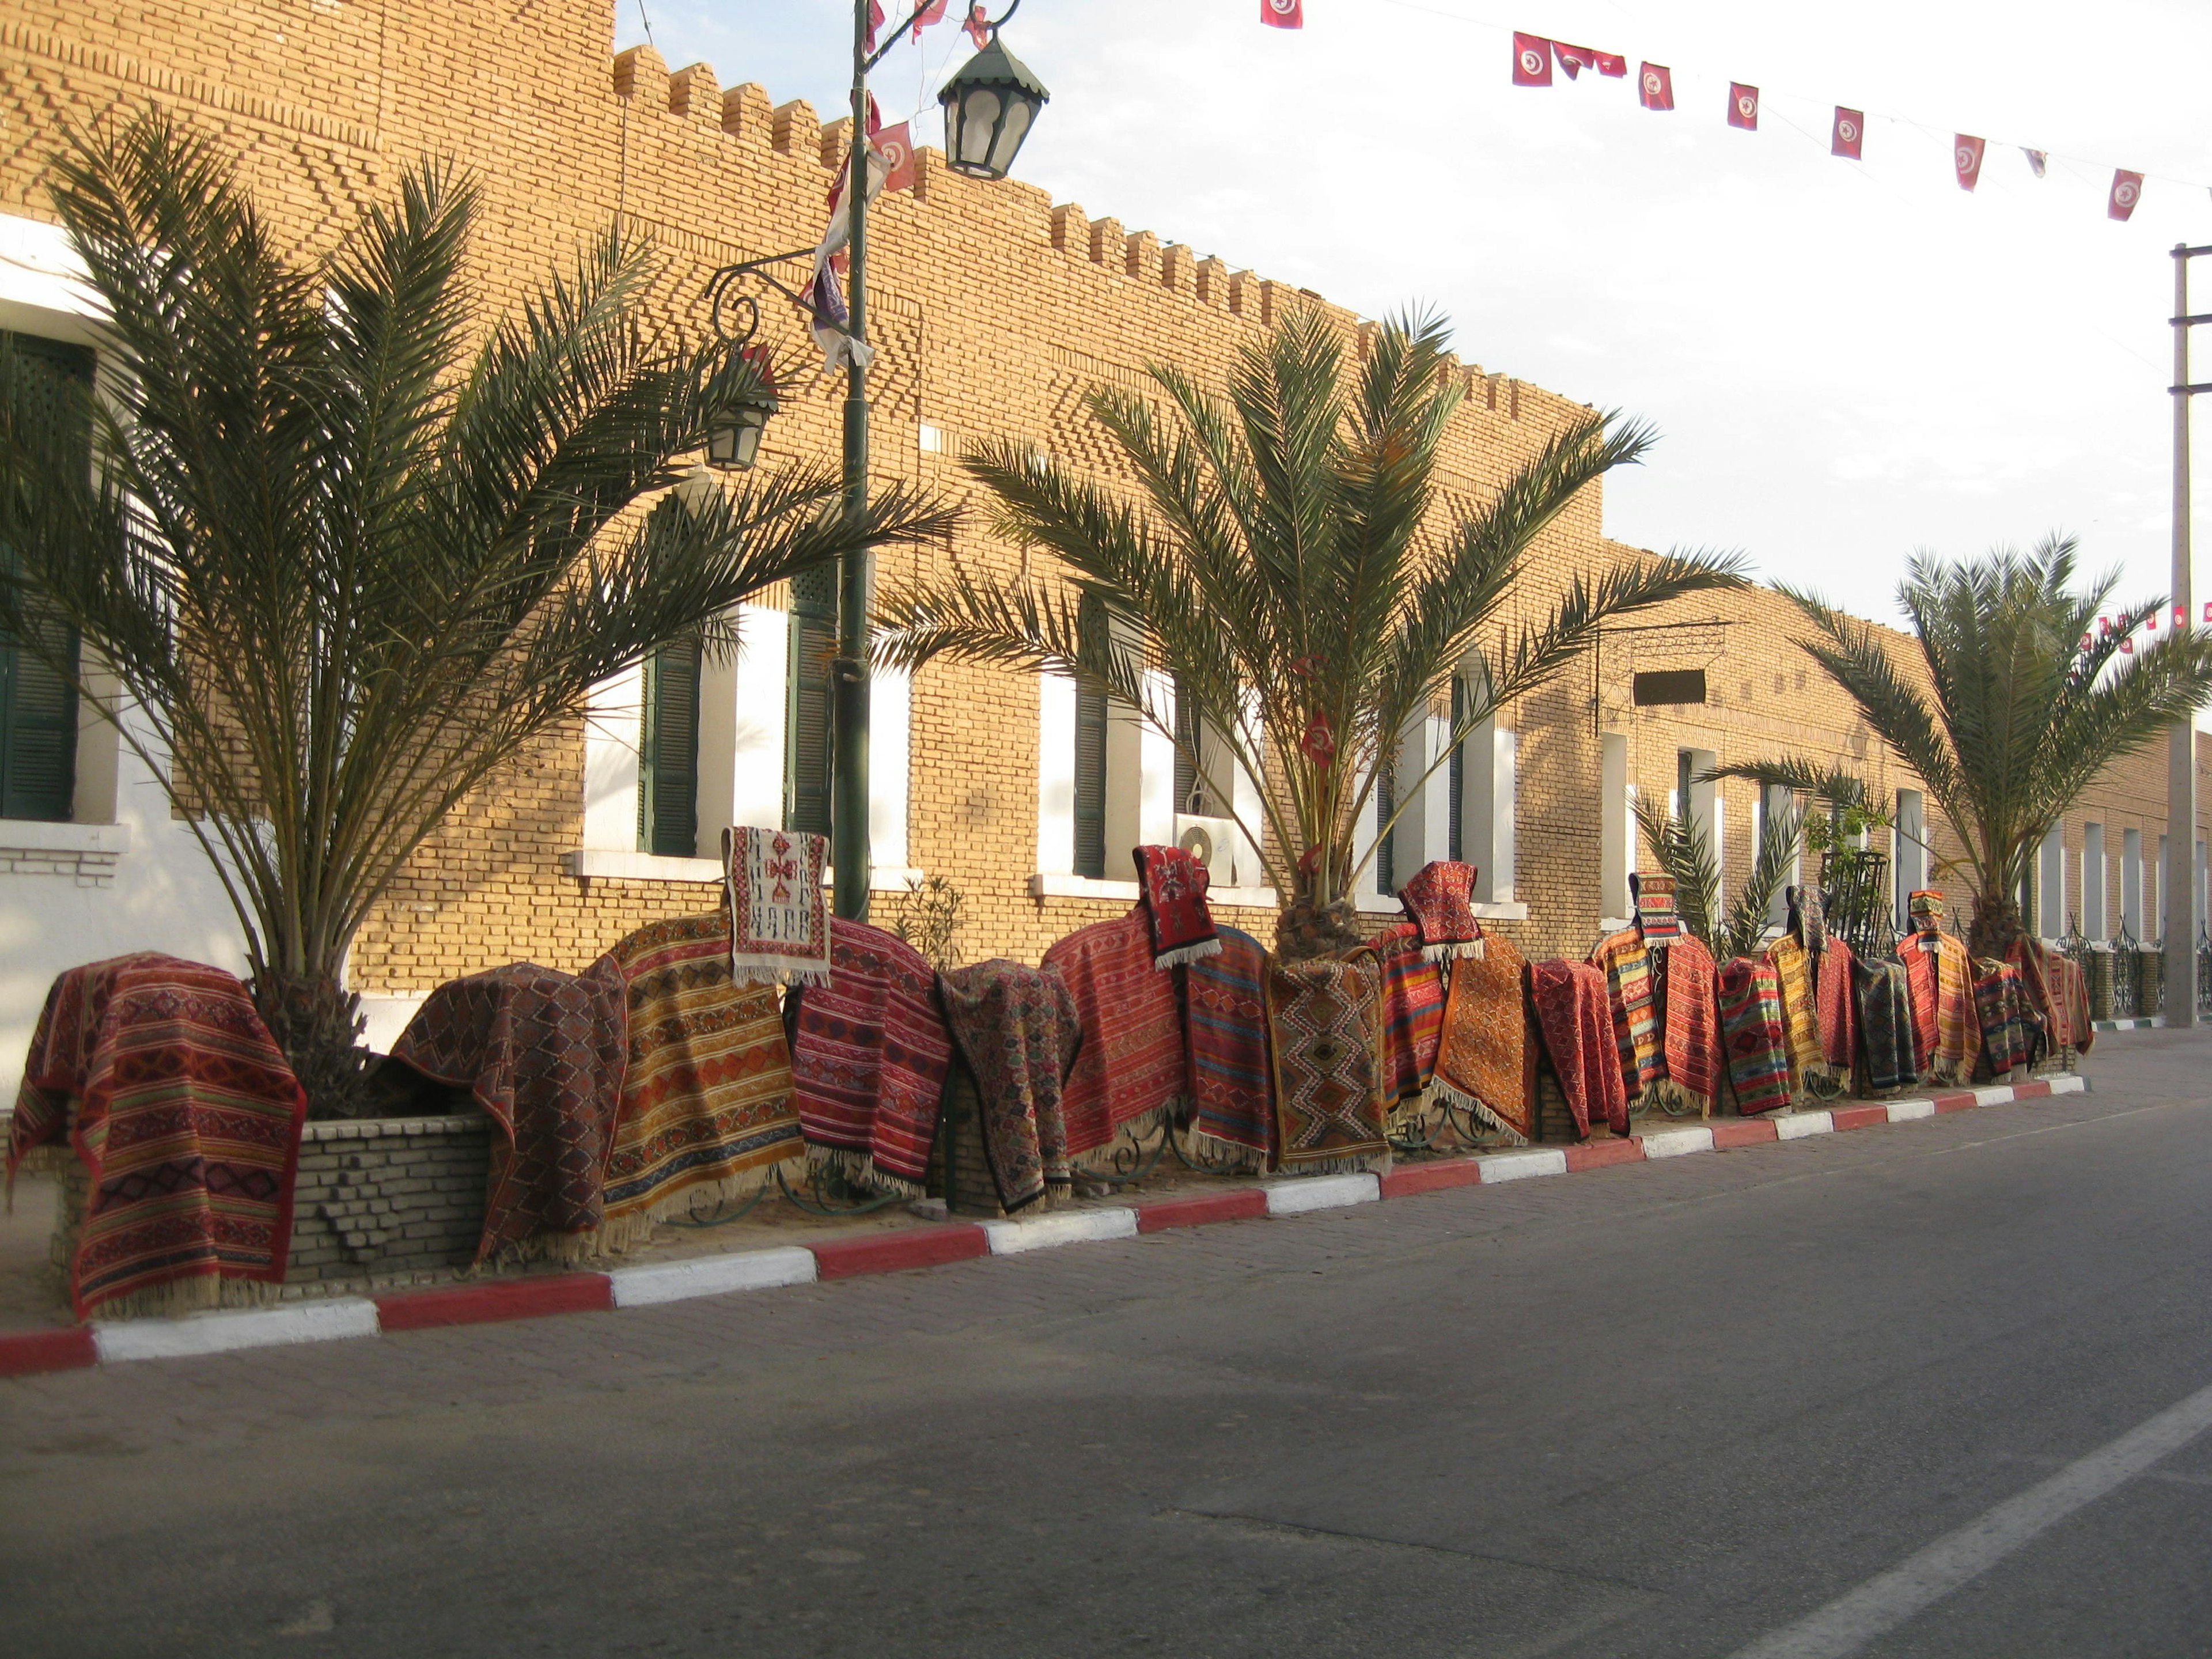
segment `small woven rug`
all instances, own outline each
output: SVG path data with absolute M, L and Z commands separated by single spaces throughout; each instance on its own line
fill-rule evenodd
M 1268 1053 L 1265 981 L 1268 956 L 1256 939 L 1239 930 L 1226 927 L 1218 929 L 1223 948 L 1218 954 L 1193 962 L 1182 969 L 1188 1085 L 1191 1103 L 1190 1137 L 1194 1148 L 1209 1158 L 1257 1169 L 1273 1153 L 1275 1122 Z
M 601 960 L 623 986 L 627 1020 L 626 1063 L 621 1106 L 605 1176 L 601 1249 L 620 1249 L 648 1236 L 653 1221 L 679 1215 L 707 1201 L 743 1198 L 805 1153 L 800 1121 L 793 1107 L 790 1054 L 775 990 L 768 985 L 737 983 L 731 975 L 729 915 L 720 911 L 656 922 L 626 937 Z
M 1662 1085 L 1680 1105 L 1692 1107 L 1709 1116 L 1718 1097 L 1723 1059 L 1717 997 L 1717 969 L 1705 945 L 1693 935 L 1684 933 L 1664 955 L 1665 1077 Z
M 1064 1196 L 1071 1190 L 1072 1173 L 1063 1106 L 1063 1085 L 1082 1037 L 1074 999 L 1058 973 L 1003 959 L 993 959 L 941 975 L 939 986 L 950 1028 L 975 1088 L 985 1149 L 1003 1208 L 1011 1214 L 1050 1195 Z
M 67 969 L 51 986 L 27 1054 L 7 1147 L 8 1182 L 31 1148 L 66 1137 L 87 1170 L 89 1194 L 69 1270 L 72 1304 L 80 1319 L 126 1300 L 135 1312 L 177 1311 L 220 1305 L 224 1280 L 281 1285 L 286 1275 L 305 1096 L 239 981 L 222 969 L 155 953 L 138 953 Z
M 915 948 L 883 929 L 842 918 L 831 918 L 831 976 L 827 984 L 794 988 L 786 999 L 785 1017 L 791 1043 L 794 1104 L 812 1162 L 830 1165 L 857 1186 L 913 1197 L 922 1196 L 951 1060 L 951 1037 L 937 1003 L 935 971 Z
M 2051 951 L 2040 940 L 2023 936 L 2014 939 L 2007 950 L 2007 960 L 2019 969 L 2030 1010 L 2042 1020 L 2051 1055 L 2063 1055 L 2069 1048 L 2087 1050 L 2086 987 L 2082 987 L 2082 1006 L 2078 1018 L 2074 1005 L 2074 992 L 2081 979 L 2076 963 L 2062 953 Z
M 1781 1002 L 1786 1049 L 1795 1089 L 1831 1098 L 1840 1081 L 1827 1060 L 1823 1046 L 1812 975 L 1812 957 L 1796 938 L 1786 933 L 1768 946 L 1767 960 L 1774 970 Z
M 1841 939 L 1830 935 L 1819 955 L 1814 967 L 1815 993 L 1824 1056 L 1840 1080 L 1849 1080 L 1852 1074 L 1857 1048 L 1858 1030 L 1856 955 Z
M 1637 1098 L 1665 1076 L 1665 1055 L 1659 1029 L 1651 956 L 1638 929 L 1632 927 L 1604 938 L 1595 949 L 1589 962 L 1604 978 L 1623 1088 L 1631 1098 Z
M 1718 1000 L 1726 1048 L 1728 1072 L 1740 1113 L 1748 1117 L 1790 1104 L 1790 1065 L 1778 975 L 1770 963 L 1738 957 L 1719 968 Z
M 1400 889 L 1400 900 L 1410 921 L 1418 927 L 1424 953 L 1432 960 L 1441 961 L 1483 953 L 1485 938 L 1473 908 L 1472 893 L 1479 872 L 1474 866 L 1454 860 L 1434 860 L 1426 865 Z
M 1420 1107 L 1433 1074 L 1441 1039 L 1446 987 L 1437 962 L 1427 956 L 1419 928 L 1409 921 L 1388 927 L 1371 941 L 1382 974 L 1383 1002 L 1382 1073 L 1386 1112 L 1397 1113 Z
M 828 842 L 823 836 L 739 826 L 724 830 L 723 860 L 729 918 L 731 969 L 734 983 L 816 984 L 826 982 L 830 974 L 830 936 L 823 879 Z
M 1462 956 L 1452 963 L 1431 1091 L 1520 1145 L 1534 1133 L 1537 1048 L 1529 1039 L 1524 981 L 1525 959 L 1504 937 L 1489 937 L 1480 956 Z
M 1042 965 L 1059 973 L 1074 1000 L 1083 1041 L 1067 1079 L 1064 1103 L 1069 1157 L 1077 1161 L 1105 1155 L 1125 1127 L 1141 1133 L 1181 1106 L 1188 1086 L 1188 1066 L 1181 1005 L 1172 970 L 1156 967 L 1146 907 L 1139 903 L 1123 917 L 1087 927 L 1056 942 L 1045 955 Z
M 530 963 L 514 964 L 447 982 L 433 992 L 392 1048 L 392 1057 L 438 1083 L 466 1089 L 495 1125 L 477 1261 L 543 1250 L 556 1255 L 602 1223 L 602 1185 L 622 1091 L 626 1055 L 623 988 L 605 958 L 583 979 Z
M 1629 877 L 1636 924 L 1646 944 L 1656 949 L 1667 949 L 1683 935 L 1677 907 L 1677 883 L 1672 876 L 1638 872 Z
M 1266 984 L 1278 1127 L 1277 1168 L 1297 1174 L 1368 1170 L 1387 1161 L 1389 1151 L 1383 1133 L 1383 1089 L 1377 1062 L 1382 1037 L 1382 977 L 1374 951 L 1362 947 L 1342 960 L 1310 960 L 1291 964 L 1271 962 Z
M 1589 964 L 1554 959 L 1529 964 L 1529 991 L 1538 1030 L 1580 1139 L 1587 1138 L 1593 1122 L 1602 1118 L 1617 1135 L 1630 1133 L 1628 1100 L 1605 973 Z
M 2031 1009 L 2019 969 L 2011 963 L 1984 959 L 1974 964 L 1978 972 L 1972 984 L 1973 1003 L 1978 1012 L 1984 1060 L 1992 1080 L 2005 1078 L 2015 1066 L 2032 1066 L 2044 1050 L 2045 1033 Z
M 1139 881 L 1140 901 L 1148 928 L 1153 966 L 1163 969 L 1212 956 L 1221 949 L 1207 899 L 1210 874 L 1190 853 L 1180 848 L 1151 845 L 1133 849 Z
M 1897 1089 L 1914 1081 L 1917 1075 L 1910 994 L 1905 964 L 1894 959 L 1856 959 L 1853 962 L 1857 1017 L 1869 1088 L 1878 1092 Z

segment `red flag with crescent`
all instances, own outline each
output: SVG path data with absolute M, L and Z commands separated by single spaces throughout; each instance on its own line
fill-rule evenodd
M 1624 78 L 1626 74 L 1626 62 L 1623 56 L 1600 52 L 1595 54 L 1595 66 L 1601 76 L 1610 78 Z
M 965 28 L 976 49 L 980 51 L 988 48 L 992 39 L 987 7 L 981 3 L 972 5 L 964 24 Z
M 1597 68 L 1600 55 L 1591 49 L 1570 45 L 1554 40 L 1552 44 L 1553 52 L 1559 68 L 1565 72 L 1571 81 L 1575 79 L 1583 68 Z
M 1639 78 L 1639 95 L 1642 106 L 1648 110 L 1671 111 L 1674 108 L 1670 68 L 1645 62 L 1641 66 Z
M 876 152 L 887 170 L 883 187 L 885 193 L 914 189 L 918 180 L 918 159 L 911 140 L 909 124 L 903 122 L 878 132 L 873 141 Z
M 1748 131 L 1756 131 L 1758 127 L 1759 88 L 1746 84 L 1731 82 L 1730 86 L 1728 124 L 1733 127 Z
M 1516 86 L 1547 87 L 1553 85 L 1552 43 L 1546 38 L 1516 33 L 1513 36 L 1514 64 L 1512 83 Z
M 1303 0 L 1261 0 L 1261 19 L 1263 23 L 1278 28 L 1299 29 L 1303 27 Z
M 2128 221 L 2140 199 L 2145 176 L 2140 172 L 2116 170 L 2108 199 L 2108 219 L 2122 222 Z
M 1959 133 L 1954 136 L 1954 169 L 1960 187 L 1969 191 L 1974 189 L 1978 182 L 1985 149 L 1984 139 Z
M 1864 119 L 1863 112 L 1838 106 L 1835 107 L 1832 136 L 1832 155 L 1847 159 L 1863 160 Z

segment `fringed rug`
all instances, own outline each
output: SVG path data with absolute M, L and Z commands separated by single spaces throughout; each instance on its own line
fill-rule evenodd
M 1790 1103 L 1790 1061 L 1778 976 L 1771 963 L 1739 957 L 1719 968 L 1718 1000 L 1726 1048 L 1728 1072 L 1740 1113 L 1747 1116 L 1786 1107 Z
M 530 963 L 517 963 L 447 982 L 434 991 L 392 1048 L 392 1057 L 434 1081 L 465 1089 L 495 1124 L 477 1261 L 542 1250 L 552 1255 L 602 1224 L 602 1184 L 621 1097 L 626 1060 L 624 990 L 604 957 L 583 979 Z
M 147 952 L 70 969 L 52 985 L 27 1054 L 6 1152 L 9 1183 L 27 1151 L 67 1136 L 87 1171 L 89 1194 L 69 1271 L 71 1300 L 80 1319 L 127 1297 L 135 1311 L 176 1311 L 219 1305 L 223 1280 L 281 1285 L 286 1272 L 305 1096 L 239 981 L 218 968 Z
M 1382 978 L 1374 951 L 1362 948 L 1344 959 L 1269 964 L 1267 997 L 1278 1122 L 1277 1168 L 1298 1174 L 1366 1170 L 1388 1160 L 1388 1146 L 1383 1135 L 1383 1089 L 1377 1063 L 1382 1035 Z
M 741 1198 L 757 1189 L 781 1166 L 805 1157 L 800 1121 L 793 1106 L 789 1049 L 773 988 L 732 981 L 728 913 L 720 911 L 654 923 L 625 938 L 602 960 L 623 986 L 627 1018 L 627 1060 L 620 1113 L 607 1168 L 601 1248 L 618 1250 L 649 1234 L 653 1221 L 679 1215 L 705 1200 Z
M 1426 865 L 1400 889 L 1399 897 L 1408 918 L 1419 931 L 1423 951 L 1431 960 L 1443 962 L 1483 954 L 1486 941 L 1473 908 L 1472 893 L 1478 872 L 1474 866 L 1454 860 L 1436 860 Z
M 1140 903 L 1122 918 L 1087 927 L 1058 941 L 1044 956 L 1044 966 L 1059 973 L 1073 999 L 1083 1040 L 1066 1081 L 1064 1106 L 1069 1157 L 1078 1161 L 1105 1155 L 1124 1127 L 1141 1132 L 1178 1108 L 1188 1083 L 1181 1007 L 1172 969 L 1156 967 L 1146 907 Z
M 1822 1040 L 1813 979 L 1813 958 L 1799 940 L 1786 934 L 1769 946 L 1766 957 L 1775 973 L 1781 1002 L 1786 1048 L 1795 1090 L 1821 1098 L 1832 1098 L 1840 1089 L 1843 1080 L 1827 1060 Z
M 1452 963 L 1431 1092 L 1476 1117 L 1516 1144 L 1524 1144 L 1534 1133 L 1536 1048 L 1529 1040 L 1524 981 L 1525 958 L 1503 937 L 1488 937 L 1480 956 L 1462 956 Z
M 856 1186 L 914 1197 L 922 1196 L 951 1060 L 951 1041 L 937 1002 L 935 971 L 916 950 L 887 932 L 858 921 L 831 919 L 831 977 L 826 985 L 796 988 L 786 998 L 785 1018 L 791 1042 L 794 1103 L 812 1161 L 833 1167 Z
M 1176 847 L 1145 846 L 1133 849 L 1139 880 L 1140 906 L 1148 933 L 1153 966 L 1164 969 L 1216 955 L 1221 948 L 1207 900 L 1209 874 L 1191 853 Z
M 1665 1058 L 1659 1030 L 1651 957 L 1640 933 L 1633 927 L 1602 939 L 1588 961 L 1604 978 L 1623 1090 L 1632 1098 L 1640 1097 L 1651 1085 L 1664 1077 Z
M 723 830 L 723 865 L 729 919 L 731 967 L 734 983 L 819 984 L 827 981 L 830 969 L 830 937 L 823 880 L 828 842 L 821 835 L 738 826 Z
M 1538 1030 L 1580 1138 L 1587 1138 L 1593 1121 L 1602 1118 L 1617 1135 L 1629 1134 L 1628 1097 L 1616 1039 L 1606 975 L 1595 966 L 1556 958 L 1529 965 L 1529 991 Z
M 1841 939 L 1829 935 L 1814 963 L 1817 1005 L 1824 1055 L 1829 1066 L 1843 1082 L 1851 1078 L 1856 1059 L 1858 1035 L 1856 954 Z
M 1445 1001 L 1444 981 L 1437 961 L 1426 955 L 1420 929 L 1413 923 L 1401 923 L 1386 929 L 1372 941 L 1382 977 L 1383 1022 L 1382 1057 L 1386 1111 L 1395 1112 L 1419 1107 L 1433 1074 L 1440 1042 Z
M 1191 963 L 1182 969 L 1188 1086 L 1191 1102 L 1190 1137 L 1194 1149 L 1211 1161 L 1256 1169 L 1264 1165 L 1273 1151 L 1275 1121 L 1268 1057 L 1265 981 L 1268 956 L 1258 941 L 1238 929 L 1219 927 L 1220 952 Z
M 1644 1103 L 1710 1115 L 1717 1095 L 1721 1065 L 1721 1045 L 1713 958 L 1698 938 L 1678 930 L 1665 950 L 1650 949 L 1638 928 L 1630 928 L 1601 941 L 1589 961 L 1606 978 L 1615 1040 L 1626 1091 Z
M 1933 950 L 1921 944 L 1923 960 L 1932 958 L 1935 973 L 1935 1027 L 1925 1058 L 1923 1075 L 1940 1084 L 1964 1083 L 1972 1079 L 1982 1046 L 1980 1027 L 1974 1002 L 1972 959 L 1963 942 L 1948 934 L 1934 935 Z M 1904 947 L 1910 963 L 1916 941 L 1908 941 Z M 1917 1013 L 1918 994 L 1913 999 Z
M 1863 1047 L 1869 1087 L 1880 1093 L 1911 1084 L 1917 1076 L 1911 1002 L 1905 967 L 1901 962 L 1885 958 L 1854 961 L 1858 1023 Z
M 2051 951 L 2039 940 L 2022 936 L 2008 946 L 2007 960 L 2019 969 L 2030 1010 L 2042 1021 L 2051 1056 L 2063 1056 L 2069 1048 L 2086 1053 L 2089 1033 L 2085 989 L 2077 964 L 2063 953 Z M 2078 993 L 2080 1007 L 2075 1006 Z
M 939 983 L 950 1027 L 975 1085 L 985 1149 L 1003 1208 L 1012 1213 L 1048 1195 L 1066 1195 L 1073 1183 L 1061 1091 L 1082 1036 L 1074 1000 L 1060 974 L 1003 959 L 994 959 L 945 973 Z
M 1985 959 L 1975 964 L 1979 972 L 1972 983 L 1973 1003 L 1978 1016 L 1984 1059 L 1992 1080 L 2005 1078 L 2015 1066 L 2032 1066 L 2043 1050 L 2045 1033 L 2028 1005 L 2020 970 L 2011 963 Z
M 1710 1116 L 1718 1097 L 1723 1060 L 1716 964 L 1704 943 L 1685 932 L 1665 954 L 1662 999 L 1664 1004 L 1666 1073 L 1661 1098 L 1670 1092 L 1677 1104 Z

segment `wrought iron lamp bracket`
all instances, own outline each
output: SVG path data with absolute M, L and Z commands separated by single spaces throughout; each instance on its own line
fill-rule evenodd
M 815 250 L 810 247 L 720 268 L 708 276 L 702 292 L 710 309 L 710 325 L 720 340 L 738 350 L 750 344 L 758 333 L 762 319 L 759 295 L 748 290 L 747 283 L 755 282 L 781 295 L 807 319 L 809 328 L 832 328 L 851 338 L 850 330 L 824 315 L 805 295 L 773 273 L 771 266 L 812 258 Z

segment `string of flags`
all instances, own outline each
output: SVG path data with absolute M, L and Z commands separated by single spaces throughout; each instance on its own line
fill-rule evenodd
M 2152 636 L 2149 642 L 2154 643 L 2160 628 L 2160 615 L 2154 608 L 2138 616 L 2124 612 L 2099 617 L 2095 635 L 2085 632 L 2077 648 L 2086 653 L 2092 647 L 2093 639 L 2122 634 L 2119 651 L 2124 654 L 2134 654 L 2136 635 L 2138 632 Z M 2172 606 L 2169 631 L 2179 632 L 2188 627 L 2187 607 L 2178 605 Z M 2212 630 L 2212 600 L 2203 604 L 2200 628 Z

